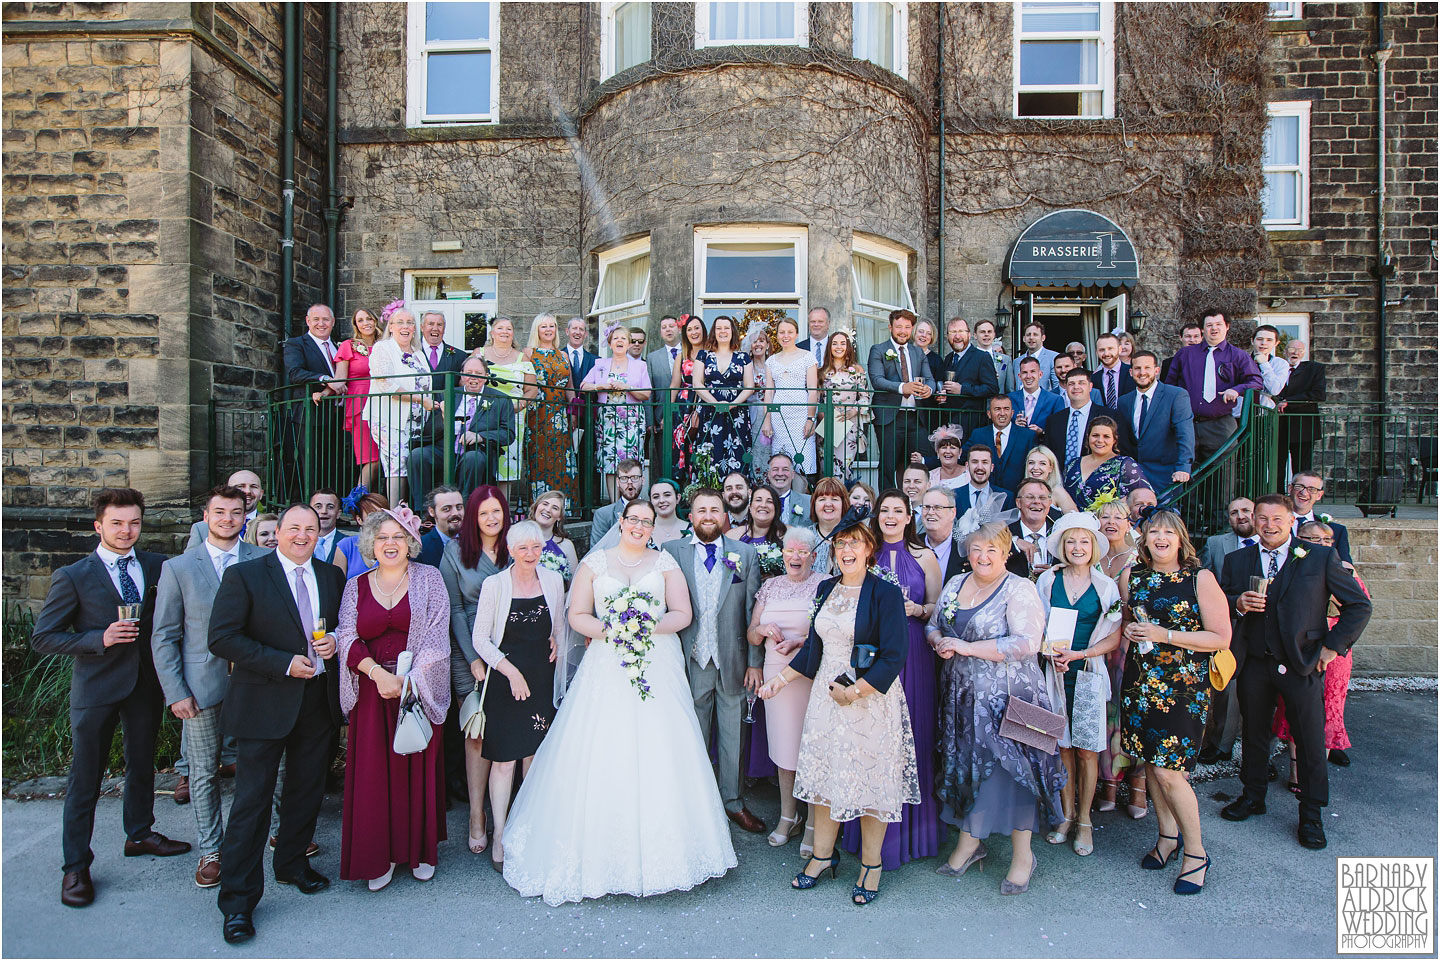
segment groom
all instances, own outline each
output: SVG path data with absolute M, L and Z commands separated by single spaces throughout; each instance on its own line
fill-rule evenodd
M 722 492 L 703 487 L 691 497 L 690 518 L 694 536 L 667 542 L 663 547 L 678 562 L 687 582 L 693 616 L 691 624 L 679 633 L 702 737 L 708 739 L 713 723 L 718 724 L 719 786 L 728 818 L 746 832 L 764 833 L 765 825 L 742 805 L 740 782 L 740 746 L 744 691 L 757 689 L 762 680 L 764 649 L 747 643 L 746 630 L 760 582 L 758 558 L 752 546 L 722 536 L 721 531 L 726 515 Z

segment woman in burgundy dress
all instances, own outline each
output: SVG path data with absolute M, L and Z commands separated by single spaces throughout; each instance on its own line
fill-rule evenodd
M 338 628 L 341 706 L 349 721 L 342 823 L 341 878 L 368 881 L 371 890 L 380 890 L 390 882 L 396 864 L 408 864 L 417 880 L 428 881 L 434 876 L 438 842 L 446 838 L 444 767 L 440 731 L 450 704 L 449 598 L 443 579 L 437 569 L 410 561 L 420 552 L 419 519 L 405 507 L 374 512 L 364 521 L 359 540 L 362 554 L 376 569 L 348 581 L 342 600 Z M 432 729 L 432 738 L 423 752 L 401 756 L 392 750 L 402 691 L 400 656 L 410 654 L 409 674 Z

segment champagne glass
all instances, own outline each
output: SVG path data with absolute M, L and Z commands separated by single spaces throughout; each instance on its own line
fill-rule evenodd
M 322 617 L 315 620 L 311 633 L 312 639 L 316 641 L 322 640 L 327 635 L 327 623 L 325 618 Z
M 757 691 L 747 691 L 746 696 L 746 712 L 743 719 L 743 723 L 752 724 L 755 722 L 754 709 L 758 696 Z

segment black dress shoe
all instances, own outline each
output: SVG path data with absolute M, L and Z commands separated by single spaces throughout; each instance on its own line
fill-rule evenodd
M 62 882 L 61 898 L 62 904 L 72 907 L 84 907 L 94 902 L 95 894 L 93 885 L 88 867 L 75 872 L 68 872 L 63 875 Z
M 241 943 L 254 937 L 255 931 L 249 912 L 238 912 L 231 914 L 225 914 L 223 924 L 223 938 L 228 943 Z
M 1224 757 L 1218 749 L 1212 747 L 1208 747 L 1201 750 L 1198 757 L 1199 762 L 1208 765 L 1218 763 Z
M 1303 847 L 1313 850 L 1324 849 L 1327 845 L 1327 840 L 1323 828 L 1322 822 L 1318 820 L 1301 820 L 1297 832 L 1299 842 Z
M 294 886 L 303 894 L 310 895 L 325 890 L 330 884 L 330 880 L 307 865 L 301 877 L 282 877 L 276 874 L 276 882 Z
M 1252 815 L 1263 815 L 1266 811 L 1266 804 L 1262 801 L 1254 801 L 1243 796 L 1221 809 L 1221 818 L 1236 822 L 1242 822 Z
M 127 840 L 124 844 L 123 852 L 126 857 L 149 855 L 164 857 L 175 856 L 189 852 L 191 848 L 191 843 L 173 840 L 157 832 L 153 832 L 142 841 L 135 841 Z
M 1347 767 L 1351 765 L 1351 761 L 1346 752 L 1342 749 L 1331 749 L 1328 753 L 1328 759 L 1330 763 L 1340 767 Z

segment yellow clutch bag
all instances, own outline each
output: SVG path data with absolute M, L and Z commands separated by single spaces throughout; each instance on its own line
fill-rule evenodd
M 1224 690 L 1231 680 L 1236 670 L 1236 659 L 1228 649 L 1222 649 L 1213 653 L 1209 661 L 1209 682 L 1216 691 Z

